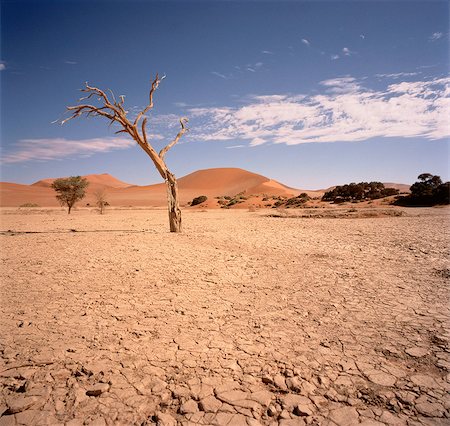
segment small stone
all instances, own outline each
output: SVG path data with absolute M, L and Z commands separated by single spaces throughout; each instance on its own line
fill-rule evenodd
M 273 378 L 268 375 L 264 375 L 261 380 L 265 384 L 273 384 Z
M 358 420 L 359 416 L 357 410 L 353 407 L 342 407 L 331 411 L 329 417 L 334 422 L 339 426 L 349 426 L 358 424 Z
M 16 424 L 15 416 L 13 415 L 4 415 L 0 417 L 0 426 L 16 426 L 17 422 Z
M 442 417 L 445 411 L 444 407 L 440 404 L 439 403 L 425 402 L 420 402 L 415 405 L 415 407 L 419 413 L 420 413 L 425 416 L 430 417 Z
M 287 386 L 284 377 L 280 375 L 275 375 L 273 381 L 273 382 L 279 389 L 283 390 L 287 390 Z
M 39 405 L 42 406 L 46 401 L 34 396 L 14 395 L 14 398 L 8 398 L 6 402 L 8 407 L 4 415 L 9 415 L 18 413 L 26 410 L 32 407 L 36 409 L 40 408 Z
M 411 376 L 411 381 L 416 385 L 421 387 L 434 388 L 438 387 L 438 386 L 435 380 L 430 376 L 421 374 L 419 374 Z
M 313 384 L 307 381 L 303 381 L 301 387 L 301 391 L 302 395 L 308 395 L 313 394 L 316 389 L 316 386 Z
M 319 410 L 321 410 L 328 405 L 328 401 L 325 397 L 321 396 L 311 396 L 311 399 L 315 405 Z
M 214 419 L 212 423 L 213 425 L 222 426 L 229 426 L 233 425 L 240 426 L 247 426 L 246 417 L 242 415 L 229 413 L 219 412 Z
M 110 387 L 109 384 L 105 383 L 98 383 L 86 390 L 86 395 L 89 396 L 95 397 L 99 396 L 103 393 L 108 392 Z
M 369 380 L 374 383 L 377 384 L 384 386 L 392 386 L 394 385 L 396 381 L 396 377 L 390 374 L 377 370 L 372 370 L 368 375 Z
M 313 411 L 311 409 L 309 405 L 303 404 L 298 404 L 298 405 L 294 407 L 294 414 L 298 416 L 309 416 L 313 415 Z
M 380 421 L 384 424 L 396 426 L 400 426 L 404 425 L 404 422 L 398 417 L 386 410 L 384 410 L 382 414 L 379 418 Z
M 191 393 L 190 389 L 186 387 L 182 386 L 175 386 L 172 391 L 173 396 L 176 398 L 185 398 L 190 397 Z
M 217 412 L 222 405 L 222 402 L 218 400 L 218 399 L 211 395 L 203 399 L 199 402 L 199 406 L 200 410 L 207 412 Z
M 96 419 L 90 422 L 89 421 L 89 426 L 106 426 L 106 421 L 102 418 L 96 418 Z
M 358 425 L 361 426 L 385 426 L 385 423 L 382 423 L 373 419 L 370 419 L 364 418 L 360 424 Z
M 426 356 L 428 354 L 428 350 L 424 348 L 418 347 L 410 347 L 412 348 L 407 348 L 405 351 L 407 354 L 413 357 L 417 357 L 418 358 Z
M 320 386 L 324 388 L 329 388 L 330 382 L 328 377 L 324 376 L 319 376 L 317 379 Z
M 307 424 L 301 418 L 297 418 L 293 419 L 289 418 L 290 419 L 283 419 L 279 421 L 278 425 L 281 426 L 303 426 Z
M 261 390 L 262 391 L 253 392 L 248 398 L 258 403 L 264 407 L 268 407 L 271 402 L 273 398 L 273 394 L 269 391 Z
M 156 414 L 157 424 L 157 426 L 175 426 L 178 424 L 177 423 L 176 419 L 169 414 L 158 411 Z
M 292 394 L 288 394 L 282 398 L 282 402 L 283 408 L 291 412 L 293 411 L 295 407 L 300 406 L 307 406 L 312 405 L 312 403 L 309 399 L 309 398 L 299 395 Z
M 181 405 L 180 409 L 180 413 L 182 414 L 186 414 L 195 413 L 199 411 L 199 409 L 198 405 L 194 400 L 190 399 Z
M 289 411 L 284 409 L 284 411 L 283 409 L 279 416 L 282 419 L 290 419 L 291 417 Z
M 219 393 L 215 396 L 223 402 L 227 403 L 233 406 L 237 406 L 239 407 L 252 409 L 254 410 L 259 408 L 259 404 L 249 399 L 249 394 L 240 390 L 234 390 L 227 392 Z
M 297 392 L 301 390 L 302 388 L 302 383 L 299 377 L 291 377 L 293 378 L 288 378 L 285 380 L 286 384 L 289 389 Z
M 269 417 L 273 417 L 277 415 L 277 411 L 276 406 L 275 408 L 272 404 L 267 410 L 267 414 Z

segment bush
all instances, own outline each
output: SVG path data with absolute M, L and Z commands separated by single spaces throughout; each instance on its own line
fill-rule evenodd
M 450 182 L 443 183 L 439 176 L 428 173 L 424 173 L 418 176 L 418 181 L 410 187 L 411 194 L 407 196 L 398 198 L 394 204 L 404 206 L 424 206 L 445 205 L 450 204 Z
M 192 206 L 198 205 L 206 201 L 207 200 L 207 196 L 202 195 L 197 197 L 192 200 L 191 205 Z
M 39 207 L 39 205 L 35 203 L 33 203 L 27 202 L 29 203 L 25 203 L 19 206 L 20 207 L 26 207 L 24 208 L 33 207 Z
M 385 188 L 383 183 L 379 182 L 361 182 L 359 183 L 352 183 L 340 186 L 336 186 L 333 190 L 327 191 L 322 198 L 322 201 L 331 201 L 337 204 L 349 201 L 354 202 L 378 199 L 398 194 L 399 190 L 392 188 Z

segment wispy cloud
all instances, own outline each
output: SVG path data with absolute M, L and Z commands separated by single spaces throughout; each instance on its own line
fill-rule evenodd
M 6 64 L 2 61 L 0 61 L 0 71 L 2 71 L 6 69 Z
M 346 56 L 350 56 L 356 53 L 357 52 L 355 52 L 351 50 L 347 47 L 345 47 L 342 49 L 342 53 Z
M 311 43 L 310 42 L 310 41 L 304 38 L 302 38 L 301 41 L 302 43 L 309 47 Z
M 268 50 L 265 50 L 261 51 L 262 54 L 271 55 L 275 54 L 274 53 L 274 52 Z
M 54 160 L 73 157 L 88 156 L 98 153 L 102 153 L 120 149 L 126 149 L 135 145 L 134 141 L 130 139 L 120 138 L 98 138 L 79 140 L 73 140 L 61 138 L 52 138 L 48 139 L 28 139 L 20 140 L 15 146 L 15 150 L 2 156 L 1 162 L 5 164 L 16 163 L 31 161 L 37 161 Z
M 264 96 L 253 96 L 242 107 L 194 108 L 190 110 L 192 129 L 191 137 L 196 140 L 246 141 L 249 146 L 255 147 L 266 143 L 292 145 L 315 142 L 360 141 L 376 137 L 399 137 L 403 138 L 420 137 L 431 140 L 450 137 L 450 78 L 443 78 L 426 81 L 400 82 L 388 85 L 382 90 L 372 90 L 364 87 L 360 81 L 350 76 L 346 76 L 319 82 L 326 91 L 316 95 L 299 94 Z
M 364 34 L 360 34 L 359 37 L 364 40 L 366 37 Z
M 212 74 L 223 79 L 228 80 L 226 79 L 230 78 L 225 75 L 221 73 L 214 71 L 212 71 L 211 74 Z
M 248 147 L 245 145 L 231 145 L 233 146 L 228 146 L 225 148 L 230 149 L 235 149 Z
M 400 78 L 407 77 L 415 76 L 421 74 L 418 72 L 398 72 L 400 73 L 381 74 L 375 74 L 376 77 L 381 78 L 389 78 L 396 79 Z
M 337 54 L 332 54 L 330 57 L 331 60 L 337 60 L 341 57 Z
M 440 39 L 445 35 L 441 32 L 434 32 L 429 38 L 430 41 L 435 41 Z
M 75 65 L 79 62 L 68 60 L 67 60 L 63 63 L 71 65 Z
M 257 62 L 253 64 L 247 64 L 245 68 L 246 70 L 251 72 L 255 72 L 260 69 L 263 65 L 263 63 L 261 62 Z

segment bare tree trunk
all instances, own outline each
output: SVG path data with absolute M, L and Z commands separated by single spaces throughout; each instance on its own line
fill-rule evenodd
M 68 214 L 72 213 L 71 212 L 72 205 L 68 205 Z
M 166 170 L 167 197 L 168 195 L 168 210 L 169 216 L 170 232 L 178 233 L 182 231 L 181 218 L 181 212 L 179 208 L 178 189 L 177 181 L 174 175 L 170 172 Z
M 120 102 L 117 101 L 111 90 L 112 102 L 108 97 L 105 92 L 95 87 L 91 87 L 86 82 L 86 86 L 82 91 L 88 93 L 88 95 L 80 99 L 80 101 L 89 99 L 93 97 L 104 103 L 102 107 L 89 104 L 82 104 L 66 107 L 73 114 L 68 118 L 60 122 L 62 124 L 83 114 L 87 116 L 101 116 L 110 120 L 110 124 L 115 123 L 123 127 L 114 133 L 128 133 L 149 156 L 160 174 L 167 184 L 168 207 L 170 232 L 181 233 L 181 212 L 179 208 L 178 192 L 177 181 L 175 177 L 167 168 L 164 158 L 166 154 L 179 140 L 189 129 L 186 126 L 188 119 L 184 117 L 180 119 L 180 124 L 181 128 L 175 138 L 157 153 L 147 137 L 146 129 L 147 119 L 145 114 L 153 108 L 153 95 L 155 91 L 164 77 L 160 78 L 157 73 L 155 79 L 153 80 L 149 94 L 149 103 L 137 116 L 134 121 L 130 121 L 126 114 L 129 112 L 124 109 L 124 96 L 119 96 Z M 100 205 L 100 211 L 102 214 L 104 205 Z M 139 124 L 141 128 L 141 134 L 139 131 Z

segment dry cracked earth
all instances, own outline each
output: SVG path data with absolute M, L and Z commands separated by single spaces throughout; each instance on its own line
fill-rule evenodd
M 90 210 L 78 210 L 69 216 L 59 209 L 25 210 L 3 209 L 1 219 L 1 242 L 0 425 L 249 425 L 411 425 L 450 425 L 449 284 L 449 209 L 410 209 L 404 216 L 361 219 L 273 218 L 263 211 L 184 211 L 184 234 L 169 234 L 166 213 L 158 210 L 111 210 L 102 216 Z

